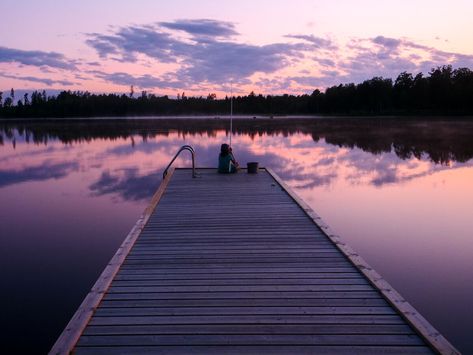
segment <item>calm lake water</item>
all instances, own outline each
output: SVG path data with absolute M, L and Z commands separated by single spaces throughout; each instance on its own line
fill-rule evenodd
M 242 164 L 252 160 L 272 168 L 347 242 L 356 250 L 444 335 L 463 353 L 473 353 L 473 134 L 473 122 L 448 119 L 423 120 L 377 119 L 257 119 L 235 120 L 233 142 L 236 157 Z M 196 149 L 198 167 L 215 167 L 220 144 L 228 141 L 228 119 L 184 120 L 101 120 L 47 121 L 40 123 L 0 121 L 0 228 L 2 291 L 1 353 L 46 353 L 52 345 L 144 209 L 160 183 L 162 171 L 182 144 L 190 144 Z M 183 167 L 191 166 L 185 151 L 175 165 Z

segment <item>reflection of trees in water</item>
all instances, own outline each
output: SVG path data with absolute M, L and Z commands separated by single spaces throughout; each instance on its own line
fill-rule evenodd
M 387 153 L 392 151 L 400 158 L 405 160 L 414 157 L 419 159 L 424 155 L 428 156 L 431 161 L 442 164 L 447 164 L 452 161 L 465 162 L 473 157 L 473 123 L 465 121 L 434 121 L 430 122 L 420 121 L 404 121 L 400 122 L 392 121 L 379 123 L 366 121 L 360 121 L 356 124 L 344 125 L 339 125 L 338 130 L 322 133 L 327 143 L 350 148 L 357 147 L 365 151 L 375 154 Z
M 465 120 L 454 120 L 390 119 L 386 118 L 374 119 L 337 118 L 315 119 L 260 119 L 239 119 L 234 121 L 234 133 L 248 136 L 253 139 L 265 135 L 273 136 L 278 135 L 286 137 L 298 133 L 311 135 L 314 141 L 324 138 L 327 143 L 342 147 L 359 148 L 374 155 L 394 151 L 400 159 L 419 158 L 426 154 L 434 163 L 447 164 L 452 161 L 465 162 L 473 157 L 473 122 Z M 49 139 L 58 140 L 67 144 L 89 142 L 95 139 L 105 139 L 114 140 L 131 138 L 133 143 L 133 136 L 141 136 L 144 141 L 159 136 L 166 136 L 174 132 L 182 136 L 199 136 L 216 137 L 217 131 L 225 131 L 228 135 L 229 119 L 169 119 L 149 120 L 145 119 L 133 120 L 53 120 L 38 122 L 3 122 L 0 126 L 0 144 L 4 144 L 6 140 L 14 141 L 15 131 L 27 141 L 36 144 L 47 144 Z

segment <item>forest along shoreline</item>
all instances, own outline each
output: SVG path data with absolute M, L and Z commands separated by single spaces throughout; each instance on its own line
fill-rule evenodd
M 473 115 L 473 72 L 468 68 L 454 69 L 449 65 L 433 68 L 425 77 L 423 73 L 414 74 L 403 71 L 394 81 L 389 78 L 375 77 L 358 84 L 352 83 L 329 87 L 323 92 L 316 88 L 311 94 L 293 95 L 263 95 L 252 92 L 245 96 L 237 96 L 233 98 L 234 113 L 238 115 L 331 115 L 335 114 L 354 115 Z M 167 95 L 160 96 L 144 91 L 136 96 L 132 85 L 128 94 L 95 94 L 85 91 L 62 91 L 57 96 L 48 94 L 45 90 L 25 93 L 19 98 L 13 88 L 8 92 L 0 92 L 0 118 L 92 117 L 139 116 L 219 115 L 229 113 L 231 97 L 218 98 L 215 93 L 210 93 L 206 96 L 190 97 L 183 92 L 172 98 Z

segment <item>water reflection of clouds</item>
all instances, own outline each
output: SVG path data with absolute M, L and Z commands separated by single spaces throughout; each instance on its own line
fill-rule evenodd
M 103 152 L 102 156 L 117 155 L 121 156 L 132 155 L 136 154 L 137 152 L 141 152 L 147 154 L 154 154 L 159 148 L 168 147 L 169 143 L 161 140 L 155 141 L 146 140 L 148 141 L 143 141 L 139 143 L 135 143 L 123 144 L 108 149 Z
M 437 172 L 468 166 L 473 166 L 473 163 L 452 163 L 448 166 L 444 165 L 433 164 L 426 156 L 412 157 L 409 159 L 401 159 L 398 155 L 393 152 L 373 155 L 365 152 L 357 147 L 342 154 L 338 157 L 337 161 L 346 167 L 348 172 L 343 178 L 352 184 L 369 184 L 380 187 L 387 184 L 400 183 L 433 174 Z
M 129 200 L 146 199 L 152 194 L 161 173 L 180 145 L 185 144 L 191 144 L 196 150 L 197 165 L 201 167 L 212 167 L 216 165 L 221 143 L 227 141 L 228 137 L 223 132 L 219 132 L 216 136 L 212 137 L 190 136 L 180 137 L 176 134 L 171 134 L 164 140 L 161 136 L 155 140 L 151 139 L 131 147 L 127 142 L 104 150 L 96 155 L 100 159 L 107 159 L 112 162 L 116 161 L 121 163 L 106 164 L 107 168 L 89 188 L 96 194 L 100 195 L 107 194 L 117 194 L 121 198 Z M 244 165 L 248 161 L 259 161 L 262 165 L 271 167 L 280 173 L 283 178 L 290 176 L 296 179 L 303 180 L 309 179 L 311 175 L 301 176 L 293 173 L 300 169 L 299 165 L 304 163 L 299 160 L 286 157 L 273 149 L 276 145 L 285 150 L 284 138 L 278 137 L 266 137 L 265 142 L 253 140 L 248 136 L 236 136 L 235 149 L 236 158 Z M 190 157 L 184 153 L 182 157 L 176 160 L 176 166 L 190 166 Z M 147 157 L 152 159 L 153 168 L 143 169 L 142 162 Z
M 164 169 L 176 152 L 180 145 L 191 144 L 197 148 L 197 166 L 215 166 L 220 145 L 220 140 L 215 141 L 203 140 L 201 136 L 183 136 L 176 133 L 165 137 L 159 136 L 154 139 L 149 139 L 133 146 L 131 146 L 127 140 L 110 148 L 104 149 L 96 154 L 95 158 L 99 161 L 106 162 L 99 166 L 105 169 L 95 181 L 88 186 L 93 195 L 101 195 L 112 194 L 124 200 L 146 200 L 150 198 L 161 181 L 161 175 Z M 190 166 L 190 156 L 185 152 L 175 162 L 175 166 Z
M 122 174 L 115 172 L 115 174 L 107 170 L 103 172 L 98 180 L 89 186 L 89 188 L 94 195 L 117 194 L 125 200 L 138 200 L 149 199 L 153 194 L 161 181 L 161 174 L 157 173 L 152 173 L 144 175 L 139 175 L 139 169 L 125 169 Z
M 5 156 L 0 156 L 0 162 L 2 165 L 11 167 L 18 159 L 26 158 L 30 158 L 36 156 L 43 156 L 46 154 L 50 154 L 57 150 L 57 147 L 52 146 L 48 146 L 41 149 L 30 150 L 26 150 L 20 151 L 15 149 L 11 154 L 3 155 Z
M 70 162 L 54 163 L 46 162 L 36 166 L 31 166 L 18 170 L 0 170 L 0 188 L 11 185 L 32 181 L 42 181 L 52 179 L 57 179 L 65 177 L 74 171 L 78 170 L 78 162 Z
M 282 178 L 291 183 L 294 187 L 308 188 L 321 185 L 329 184 L 337 176 L 330 169 L 332 163 L 335 162 L 335 158 L 331 156 L 333 153 L 324 146 L 313 141 L 310 136 L 302 134 L 296 134 L 286 137 L 281 135 L 275 136 L 265 136 L 258 140 L 250 141 L 240 138 L 238 148 L 239 152 L 242 146 L 246 147 L 243 153 L 243 157 L 252 160 L 257 160 L 265 166 L 273 168 Z
M 328 186 L 337 180 L 346 180 L 349 184 L 360 185 L 371 185 L 379 187 L 389 184 L 399 183 L 418 178 L 448 169 L 466 166 L 473 166 L 473 163 L 451 163 L 447 165 L 434 164 L 426 154 L 411 154 L 409 158 L 401 159 L 392 149 L 388 152 L 381 152 L 374 154 L 355 147 L 351 148 L 330 144 L 321 139 L 316 142 L 310 139 L 308 135 L 302 134 L 296 134 L 289 137 L 286 141 L 269 137 L 250 143 L 248 150 L 252 152 L 258 152 L 262 160 L 276 171 L 293 186 L 300 189 L 311 189 L 318 186 Z
M 215 167 L 221 143 L 228 141 L 227 131 L 222 130 L 196 134 L 186 134 L 176 131 L 145 138 L 137 134 L 113 140 L 93 139 L 85 143 L 62 145 L 58 140 L 50 139 L 48 145 L 29 149 L 24 139 L 15 151 L 10 148 L 0 154 L 0 160 L 8 169 L 3 168 L 1 186 L 24 181 L 39 181 L 51 178 L 62 178 L 75 171 L 96 171 L 87 179 L 91 182 L 88 186 L 93 195 L 111 194 L 126 200 L 137 200 L 149 198 L 159 182 L 158 178 L 181 144 L 189 144 L 195 147 L 197 154 L 197 165 L 201 167 Z M 402 160 L 399 154 L 404 148 L 391 146 L 391 151 L 374 153 L 355 147 L 349 148 L 347 144 L 329 143 L 323 138 L 318 138 L 315 142 L 311 134 L 303 133 L 269 135 L 264 132 L 256 135 L 237 133 L 233 139 L 237 159 L 243 166 L 249 161 L 259 161 L 261 165 L 273 168 L 283 179 L 296 188 L 309 190 L 319 186 L 329 186 L 335 182 L 343 180 L 352 185 L 371 185 L 379 187 L 414 179 L 443 170 L 472 164 L 452 163 L 448 166 L 435 164 L 423 153 L 416 154 L 411 152 L 410 159 L 405 152 Z M 190 157 L 185 153 L 175 161 L 177 166 L 190 166 Z M 39 157 L 48 158 L 38 167 Z
M 408 158 L 405 154 L 403 160 L 394 149 L 388 152 L 374 154 L 355 147 L 350 149 L 327 144 L 322 138 L 313 147 L 321 158 L 313 161 L 311 173 L 300 173 L 301 169 L 296 169 L 299 173 L 285 175 L 289 178 L 298 181 L 313 179 L 300 186 L 308 188 L 312 186 L 327 185 L 337 178 L 346 180 L 352 184 L 368 184 L 380 187 L 387 184 L 400 183 L 429 175 L 446 170 L 461 168 L 467 166 L 473 166 L 473 162 L 469 161 L 465 163 L 450 161 L 449 165 L 432 163 L 431 156 L 425 153 L 411 154 Z M 304 162 L 304 157 L 299 157 L 294 158 Z M 295 174 L 300 175 L 295 178 Z M 297 146 L 306 146 L 300 144 Z
M 324 157 L 317 161 L 314 165 L 316 166 L 333 165 L 335 162 L 336 161 L 334 157 Z

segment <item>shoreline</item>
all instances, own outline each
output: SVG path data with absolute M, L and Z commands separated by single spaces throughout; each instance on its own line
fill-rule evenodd
M 161 121 L 169 120 L 182 121 L 222 121 L 229 120 L 252 121 L 254 120 L 261 121 L 308 120 L 366 120 L 374 119 L 407 121 L 410 120 L 420 120 L 424 121 L 429 120 L 433 121 L 446 120 L 457 120 L 462 121 L 469 120 L 473 120 L 473 115 L 277 115 L 273 116 L 263 115 L 229 115 L 167 115 L 163 116 L 99 116 L 67 117 L 22 117 L 8 118 L 0 117 L 0 122 L 4 123 L 11 122 L 23 122 L 80 121 Z

